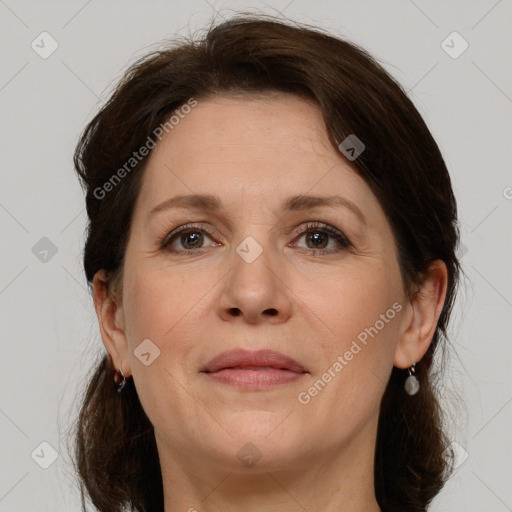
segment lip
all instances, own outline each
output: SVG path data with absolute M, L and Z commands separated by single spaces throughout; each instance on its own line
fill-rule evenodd
M 299 379 L 308 373 L 302 365 L 290 357 L 276 351 L 266 349 L 262 350 L 252 351 L 241 349 L 236 349 L 219 354 L 208 362 L 200 371 L 205 374 L 214 381 L 233 386 L 241 390 L 262 390 L 271 388 L 275 386 L 293 382 Z
M 223 369 L 239 367 L 243 368 L 252 367 L 268 367 L 280 370 L 286 370 L 297 373 L 303 373 L 307 370 L 295 360 L 279 352 L 271 350 L 262 350 L 252 351 L 241 349 L 234 349 L 220 354 L 212 359 L 202 368 L 201 372 L 213 373 Z

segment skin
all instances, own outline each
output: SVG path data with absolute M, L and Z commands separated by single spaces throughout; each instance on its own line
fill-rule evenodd
M 102 339 L 116 368 L 121 367 L 126 377 L 132 376 L 142 405 L 154 427 L 164 483 L 165 511 L 341 511 L 380 511 L 374 495 L 373 464 L 379 405 L 393 366 L 406 369 L 422 358 L 431 342 L 446 295 L 447 273 L 445 263 L 434 261 L 418 296 L 405 296 L 393 233 L 378 200 L 344 157 L 329 144 L 319 108 L 313 103 L 288 94 L 277 93 L 258 98 L 215 97 L 202 100 L 152 151 L 136 206 L 125 256 L 121 290 L 107 290 L 104 271 L 97 272 L 92 286 Z M 309 371 L 300 380 L 263 391 L 242 391 L 213 381 L 199 370 L 212 356 L 236 347 L 251 349 L 271 348 L 294 358 Z M 364 329 L 374 325 L 396 302 L 403 307 L 306 405 L 296 398 L 319 380 Z M 366 217 L 365 225 L 348 208 L 323 206 L 302 211 L 282 212 L 280 203 L 296 194 L 339 195 L 353 202 Z M 171 209 L 146 218 L 153 207 L 174 196 L 192 194 L 217 194 L 224 206 L 219 212 Z M 179 226 L 201 222 L 214 233 L 184 247 L 178 234 L 171 246 L 188 254 L 173 253 L 160 248 L 159 240 Z M 246 262 L 235 250 L 247 236 L 252 236 L 264 251 L 251 263 Z M 147 338 L 160 350 L 160 355 L 146 367 L 133 352 Z M 343 232 L 353 245 L 346 248 L 319 227 L 308 231 L 307 222 L 322 222 Z M 243 464 L 236 454 L 250 442 L 262 456 L 251 468 Z M 314 233 L 318 233 L 329 254 L 315 254 Z M 290 228 L 300 228 L 303 234 L 287 233 Z

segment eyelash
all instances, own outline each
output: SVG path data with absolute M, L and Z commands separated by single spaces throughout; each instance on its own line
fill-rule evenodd
M 302 236 L 311 232 L 314 232 L 326 234 L 333 238 L 340 244 L 342 248 L 330 249 L 298 249 L 300 250 L 318 255 L 333 254 L 349 248 L 353 245 L 346 236 L 339 230 L 327 224 L 316 221 L 307 223 L 304 228 L 298 228 L 293 230 L 293 234 Z M 188 254 L 200 252 L 202 249 L 188 249 L 178 250 L 169 248 L 170 245 L 179 234 L 186 233 L 203 232 L 211 237 L 215 236 L 213 232 L 202 224 L 186 224 L 167 234 L 159 240 L 160 249 L 166 252 L 177 254 Z

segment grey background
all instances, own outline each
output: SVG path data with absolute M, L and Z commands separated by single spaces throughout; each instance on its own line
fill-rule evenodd
M 0 0 L 0 56 L 1 160 L 0 217 L 2 240 L 2 263 L 0 271 L 1 344 L 0 371 L 0 511 L 79 511 L 79 498 L 64 436 L 75 419 L 78 405 L 74 399 L 96 355 L 103 351 L 92 303 L 83 276 L 81 256 L 86 218 L 82 193 L 72 167 L 72 153 L 81 130 L 103 102 L 126 66 L 163 38 L 199 30 L 215 16 L 221 19 L 241 9 L 280 15 L 322 27 L 365 47 L 404 85 L 435 136 L 450 170 L 459 207 L 463 245 L 461 253 L 466 276 L 453 318 L 443 395 L 450 421 L 451 437 L 468 455 L 432 507 L 432 512 L 512 511 L 511 419 L 512 415 L 511 340 L 512 289 L 510 268 L 511 256 L 512 179 L 511 172 L 512 81 L 510 59 L 512 2 L 508 0 L 439 1 L 401 0 L 386 1 L 280 0 L 268 2 L 223 2 L 211 0 L 134 2 L 92 1 L 47 2 Z M 56 51 L 44 60 L 30 45 L 45 30 L 59 43 Z M 470 44 L 458 58 L 452 58 L 440 44 L 455 30 Z M 59 456 L 46 470 L 39 465 L 51 462 L 51 450 L 41 442 L 49 443 Z M 47 236 L 58 252 L 41 253 L 48 245 Z M 453 52 L 462 46 L 448 39 Z

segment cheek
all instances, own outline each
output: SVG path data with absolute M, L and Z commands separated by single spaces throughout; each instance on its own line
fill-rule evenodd
M 124 303 L 127 339 L 132 365 L 132 373 L 140 388 L 151 389 L 161 389 L 164 384 L 167 389 L 175 391 L 180 382 L 188 381 L 197 374 L 197 358 L 193 354 L 198 351 L 198 340 L 204 340 L 206 323 L 211 315 L 211 294 L 215 291 L 212 287 L 218 280 L 210 273 L 171 270 L 162 268 L 147 268 L 127 274 Z M 145 341 L 150 353 L 154 351 L 157 355 L 148 367 L 138 357 L 142 350 L 141 342 L 149 339 L 151 344 Z
M 187 322 L 186 316 L 192 309 L 198 307 L 202 297 L 208 287 L 202 279 L 201 286 L 193 275 L 186 276 L 172 271 L 150 270 L 143 272 L 132 272 L 127 279 L 124 305 L 127 328 L 129 335 L 129 343 L 135 348 L 142 339 L 151 338 L 158 346 L 166 340 L 172 340 L 174 331 L 180 329 L 180 324 Z
M 338 356 L 342 356 L 343 373 L 353 381 L 365 380 L 367 372 L 372 372 L 386 381 L 391 368 L 400 329 L 400 311 L 404 308 L 401 282 L 397 267 L 387 266 L 375 260 L 371 264 L 366 263 L 364 271 L 351 270 L 332 276 L 324 281 L 324 292 L 320 293 L 320 287 L 315 294 L 304 295 L 306 303 L 311 310 L 317 312 L 325 328 L 326 336 L 319 339 L 321 349 L 324 354 L 324 363 L 328 368 L 338 360 Z
M 351 338 L 372 325 L 396 302 L 401 302 L 403 298 L 401 283 L 397 268 L 390 266 L 383 265 L 381 261 L 375 259 L 371 262 L 365 261 L 364 265 L 360 265 L 342 269 L 323 276 L 315 276 L 314 280 L 309 279 L 302 282 L 300 294 L 307 306 L 314 312 L 319 312 L 319 316 L 329 329 L 331 335 L 341 339 Z M 389 314 L 395 318 L 395 309 Z M 310 286 L 313 280 L 315 286 Z
M 308 303 L 312 310 L 321 312 L 321 318 L 329 327 L 329 336 L 318 337 L 318 347 L 322 354 L 308 384 L 297 398 L 304 408 L 303 413 L 317 422 L 328 425 L 329 435 L 335 436 L 341 430 L 357 432 L 370 417 L 378 413 L 381 398 L 392 370 L 394 353 L 399 334 L 402 305 L 400 281 L 382 271 L 382 267 L 376 264 L 372 270 L 371 265 L 363 272 L 346 273 L 331 281 L 327 293 L 309 296 Z
M 173 430 L 179 428 L 180 423 L 179 418 L 187 417 L 195 405 L 186 391 L 188 379 L 197 371 L 189 354 L 197 348 L 197 340 L 204 336 L 204 323 L 202 319 L 206 311 L 206 301 L 202 298 L 211 285 L 205 283 L 205 275 L 199 287 L 199 277 L 187 278 L 174 272 L 152 269 L 143 272 L 132 272 L 126 279 L 124 303 L 127 342 L 129 348 L 132 373 L 140 401 L 151 422 L 156 425 L 165 425 Z M 146 365 L 138 355 L 149 352 L 150 364 Z M 165 411 L 173 410 L 174 414 L 170 419 Z

